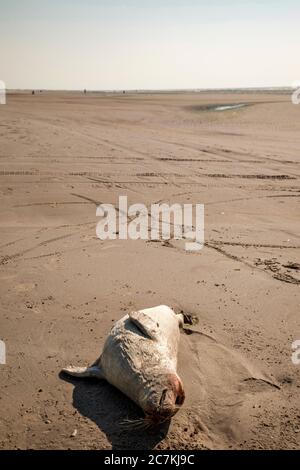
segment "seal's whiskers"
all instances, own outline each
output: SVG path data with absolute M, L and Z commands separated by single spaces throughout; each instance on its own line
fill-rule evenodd
M 135 429 L 146 428 L 147 426 L 147 422 L 145 418 L 142 418 L 134 420 L 126 419 L 120 422 L 120 426 L 125 429 Z

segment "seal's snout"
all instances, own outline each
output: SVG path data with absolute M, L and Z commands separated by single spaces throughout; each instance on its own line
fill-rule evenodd
M 175 403 L 178 407 L 182 406 L 185 400 L 185 393 L 183 387 L 183 385 L 179 377 L 177 376 L 176 375 L 175 389 L 176 399 Z
M 169 394 L 169 402 L 173 404 L 176 408 L 176 412 L 177 412 L 180 406 L 184 403 L 185 397 L 185 393 L 184 391 L 182 382 L 180 378 L 179 378 L 177 374 L 170 374 L 168 377 L 168 389 L 170 393 Z
M 171 374 L 166 377 L 165 386 L 161 393 L 159 401 L 156 405 L 154 409 L 148 411 L 148 416 L 153 424 L 158 424 L 166 421 L 172 418 L 178 411 L 184 402 L 185 396 L 182 383 L 179 377 L 175 374 Z

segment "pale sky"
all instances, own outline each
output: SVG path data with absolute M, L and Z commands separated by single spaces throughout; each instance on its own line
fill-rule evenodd
M 5 80 L 7 88 L 78 89 L 110 90 L 115 89 L 162 89 L 217 88 L 271 86 L 291 86 L 293 82 L 300 80 L 300 0 L 181 0 L 65 0 L 0 0 L 0 80 Z

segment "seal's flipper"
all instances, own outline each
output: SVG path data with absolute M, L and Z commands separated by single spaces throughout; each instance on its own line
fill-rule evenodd
M 159 333 L 159 326 L 153 319 L 143 312 L 141 311 L 134 311 L 129 314 L 129 318 L 135 325 L 143 334 L 151 339 L 155 340 L 158 339 Z
M 95 378 L 101 380 L 105 379 L 104 375 L 100 367 L 98 366 L 94 366 L 90 367 L 69 367 L 61 370 L 63 372 L 71 376 L 81 378 Z
M 182 328 L 183 328 L 185 323 L 184 316 L 183 314 L 177 314 L 176 317 L 178 321 L 179 327 Z

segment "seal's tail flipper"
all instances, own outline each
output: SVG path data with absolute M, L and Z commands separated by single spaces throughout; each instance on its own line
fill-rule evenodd
M 66 374 L 74 377 L 83 378 L 95 378 L 101 380 L 105 379 L 104 375 L 100 367 L 98 366 L 94 366 L 90 367 L 70 367 L 63 369 L 62 368 L 62 372 Z

